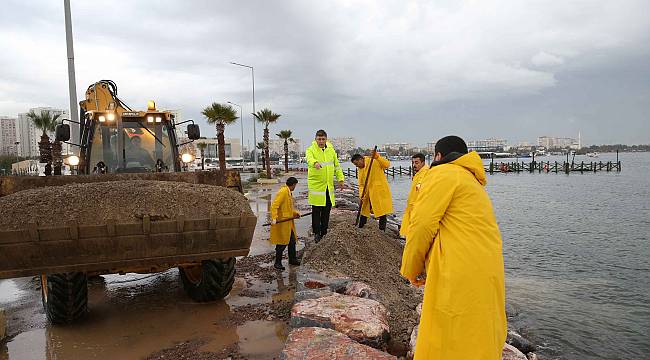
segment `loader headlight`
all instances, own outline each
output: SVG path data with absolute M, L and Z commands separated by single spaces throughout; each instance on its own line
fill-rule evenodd
M 155 122 L 158 123 L 160 123 L 162 119 L 161 118 L 160 116 L 156 116 L 155 118 Z
M 181 155 L 181 159 L 183 163 L 189 163 L 193 161 L 194 160 L 194 156 L 189 153 L 185 153 Z
M 104 115 L 100 115 L 98 118 L 99 122 L 103 122 L 102 123 L 106 121 L 106 117 Z
M 154 117 L 150 115 L 151 116 L 147 116 L 147 122 L 149 123 L 153 123 L 154 121 Z
M 115 119 L 115 113 L 108 113 L 106 117 L 108 121 L 114 121 Z
M 74 155 L 67 157 L 67 163 L 72 166 L 76 166 L 79 164 L 80 160 L 78 156 Z

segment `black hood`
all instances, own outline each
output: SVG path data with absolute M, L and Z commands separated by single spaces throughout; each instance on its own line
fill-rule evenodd
M 452 162 L 465 155 L 467 154 L 456 152 L 451 152 L 444 157 L 440 160 L 437 161 L 433 161 L 430 166 L 432 168 L 438 165 L 440 165 Z

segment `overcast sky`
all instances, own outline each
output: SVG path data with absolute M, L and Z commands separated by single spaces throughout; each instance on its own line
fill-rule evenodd
M 452 133 L 471 139 L 502 137 L 512 142 L 533 141 L 540 135 L 576 137 L 580 130 L 585 144 L 650 142 L 650 1 L 402 1 L 304 1 L 72 1 L 72 11 L 78 98 L 82 98 L 88 85 L 103 78 L 116 81 L 120 97 L 133 108 L 145 109 L 147 99 L 154 99 L 160 108 L 181 109 L 183 117 L 203 121 L 199 111 L 209 103 L 231 101 L 243 105 L 245 142 L 252 141 L 252 103 L 250 70 L 228 64 L 231 60 L 255 66 L 256 109 L 267 107 L 282 115 L 271 134 L 290 128 L 304 143 L 312 139 L 316 129 L 325 128 L 331 136 L 354 136 L 362 146 L 390 142 L 408 142 L 418 145 Z M 32 1 L 3 1 L 0 16 L 0 115 L 14 115 L 36 105 L 68 108 L 68 92 L 63 0 Z M 226 136 L 240 137 L 240 124 L 228 127 Z M 214 130 L 202 125 L 203 135 L 214 136 Z

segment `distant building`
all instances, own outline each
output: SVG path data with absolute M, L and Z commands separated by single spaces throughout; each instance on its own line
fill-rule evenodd
M 508 147 L 507 140 L 503 139 L 490 138 L 482 140 L 471 140 L 467 142 L 468 150 L 471 151 L 475 151 L 479 152 L 484 151 L 503 151 Z
M 17 155 L 18 151 L 16 141 L 17 143 L 17 119 L 14 117 L 10 117 L 2 116 L 0 119 L 0 155 L 8 156 L 9 155 Z
M 572 147 L 577 146 L 578 143 L 576 139 L 567 137 L 556 137 L 542 136 L 538 137 L 537 144 L 539 147 L 543 147 L 547 149 L 567 149 Z
M 181 126 L 176 127 L 176 135 L 177 139 L 186 139 L 187 137 L 185 133 L 186 131 L 187 124 L 183 124 L 186 126 L 181 125 Z M 163 111 L 166 111 L 172 113 L 174 117 L 176 123 L 182 122 L 183 120 L 182 114 L 181 110 L 177 109 L 167 109 Z
M 340 154 L 344 154 L 349 152 L 357 148 L 356 139 L 353 137 L 336 137 L 328 139 L 333 146 Z
M 37 157 L 40 155 L 38 143 L 42 134 L 42 131 L 36 128 L 32 121 L 27 117 L 27 113 L 18 114 L 18 116 L 16 127 L 18 146 L 18 155 L 22 157 Z M 54 115 L 59 114 L 59 120 L 65 119 L 69 119 L 68 111 L 49 107 L 39 107 L 30 109 L 31 112 L 33 110 L 37 115 L 42 111 L 49 111 Z M 62 150 L 63 154 L 70 154 L 70 144 L 63 144 Z M 50 138 L 50 142 L 54 140 L 54 131 L 47 134 Z
M 391 150 L 399 151 L 400 150 L 408 150 L 412 148 L 412 145 L 409 143 L 402 142 L 399 142 L 395 143 L 388 143 L 384 144 L 384 148 L 383 146 L 384 151 Z
M 269 153 L 273 154 L 284 155 L 284 139 L 276 138 L 270 138 L 269 141 Z M 290 153 L 293 152 L 300 154 L 302 150 L 301 140 L 297 138 L 294 138 L 294 142 L 288 142 L 288 149 Z
M 435 145 L 437 141 L 438 140 L 434 139 L 430 142 L 427 142 L 425 149 L 428 153 L 433 154 L 435 151 Z
M 195 151 L 195 157 L 200 160 L 201 154 L 200 150 L 197 145 L 201 143 L 208 144 L 204 151 L 204 157 L 207 159 L 218 160 L 218 138 L 206 138 L 204 139 L 199 139 L 193 142 Z M 241 148 L 240 139 L 236 138 L 226 138 L 224 148 L 226 156 L 226 160 L 241 160 Z

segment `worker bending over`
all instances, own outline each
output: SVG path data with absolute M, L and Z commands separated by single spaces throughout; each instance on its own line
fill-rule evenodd
M 407 204 L 405 209 L 400 228 L 400 237 L 406 238 L 410 221 L 411 212 L 414 204 L 417 198 L 423 176 L 429 168 L 426 162 L 425 156 L 421 153 L 418 153 L 412 156 L 412 168 L 414 173 L 410 189 L 407 200 Z
M 502 253 L 502 241 L 491 202 L 485 189 L 486 179 L 482 161 L 476 152 L 468 153 L 466 144 L 460 137 L 449 136 L 439 140 L 435 146 L 435 160 L 422 179 L 420 189 L 412 210 L 402 261 L 401 274 L 415 285 L 425 285 L 424 300 L 415 352 L 415 359 L 460 359 L 493 360 L 500 359 L 506 336 L 504 269 Z M 426 269 L 426 279 L 421 278 Z
M 296 250 L 296 243 L 297 239 L 294 219 L 299 218 L 300 214 L 294 210 L 292 192 L 299 181 L 294 177 L 289 177 L 286 181 L 286 185 L 279 189 L 271 206 L 271 222 L 270 239 L 271 243 L 276 245 L 276 251 L 274 268 L 280 270 L 285 269 L 282 263 L 283 250 L 288 246 L 289 265 L 300 265 L 300 261 L 297 259 Z
M 382 157 L 374 150 L 370 157 L 357 154 L 353 155 L 352 162 L 358 169 L 359 196 L 362 204 L 361 209 L 361 215 L 359 221 L 359 228 L 363 227 L 372 212 L 375 218 L 379 218 L 379 226 L 380 230 L 385 230 L 387 222 L 387 215 L 393 212 L 391 192 L 384 171 L 390 166 L 390 162 L 386 159 Z M 373 158 L 372 169 L 370 163 Z M 366 183 L 367 178 L 367 188 L 365 187 Z

